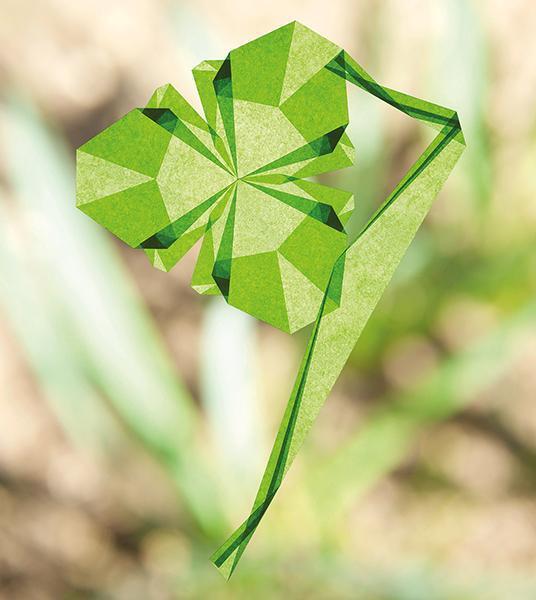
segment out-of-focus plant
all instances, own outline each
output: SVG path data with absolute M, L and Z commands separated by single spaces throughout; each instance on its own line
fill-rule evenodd
M 530 420 L 531 414 L 520 414 L 511 388 L 500 382 L 519 357 L 523 337 L 534 335 L 536 279 L 534 200 L 535 118 L 531 79 L 516 81 L 514 70 L 525 71 L 516 44 L 526 58 L 532 50 L 524 43 L 531 20 L 529 2 L 503 5 L 463 0 L 440 4 L 417 2 L 410 11 L 406 3 L 365 1 L 358 3 L 360 19 L 350 24 L 355 6 L 347 2 L 349 42 L 362 44 L 357 53 L 380 80 L 391 80 L 387 73 L 413 77 L 407 90 L 458 108 L 466 131 L 469 150 L 407 255 L 347 366 L 343 395 L 331 399 L 335 406 L 360 411 L 359 427 L 328 431 L 337 441 L 328 454 L 311 439 L 305 444 L 304 455 L 282 491 L 285 499 L 269 513 L 260 538 L 234 581 L 225 585 L 206 560 L 214 543 L 206 544 L 200 531 L 218 540 L 241 511 L 224 482 L 235 469 L 241 485 L 256 485 L 256 474 L 240 460 L 245 453 L 251 464 L 265 449 L 257 416 L 256 380 L 242 379 L 255 361 L 264 334 L 215 304 L 208 304 L 202 321 L 200 410 L 179 383 L 175 369 L 110 240 L 74 209 L 72 160 L 59 133 L 52 130 L 18 98 L 1 107 L 2 168 L 7 176 L 0 197 L 0 309 L 51 407 L 72 440 L 110 458 L 136 440 L 162 464 L 187 511 L 188 523 L 177 520 L 176 529 L 187 528 L 189 559 L 165 549 L 170 531 L 159 531 L 164 542 L 155 549 L 160 596 L 184 598 L 350 598 L 360 600 L 504 600 L 532 600 L 536 595 L 533 573 L 517 563 L 528 558 L 506 547 L 516 569 L 487 567 L 476 546 L 471 561 L 456 573 L 448 557 L 411 554 L 401 542 L 380 566 L 368 562 L 368 552 L 356 556 L 350 539 L 363 536 L 363 548 L 372 541 L 348 519 L 366 507 L 367 495 L 388 483 L 419 512 L 427 501 L 404 471 L 392 473 L 415 457 L 416 443 L 459 424 L 477 397 L 479 415 L 488 415 L 493 389 L 497 397 L 493 410 L 513 413 L 518 420 Z M 399 130 L 387 112 L 360 103 L 350 94 L 357 165 L 328 183 L 356 191 L 356 231 L 400 170 L 415 157 L 422 141 L 417 131 Z M 244 42 L 244 31 L 231 30 L 240 2 L 223 2 L 211 27 L 204 27 L 203 3 L 172 5 L 175 21 L 164 13 L 188 65 L 207 55 L 221 56 L 217 36 L 220 29 Z M 389 355 L 397 348 L 405 361 L 398 371 L 415 369 L 420 378 L 410 385 L 393 379 Z M 424 373 L 408 351 L 407 339 L 421 339 L 431 361 Z M 130 571 L 147 578 L 149 540 L 141 540 Z M 510 33 L 497 27 L 513 20 L 514 4 L 526 17 Z M 474 508 L 482 522 L 494 517 L 484 511 L 496 500 L 488 497 Z M 225 445 L 225 429 L 240 412 L 233 444 Z M 95 597 L 125 597 L 108 592 L 104 581 L 95 581 Z M 268 422 L 275 422 L 278 402 L 261 407 Z M 400 58 L 407 43 L 413 43 L 413 64 Z M 207 464 L 206 440 L 217 450 L 218 459 Z M 225 391 L 213 383 L 223 368 L 228 379 Z M 151 597 L 133 584 L 126 597 Z M 485 314 L 483 327 L 468 309 L 472 305 Z M 518 490 L 503 489 L 500 501 L 509 502 Z M 385 517 L 378 531 L 385 532 L 398 524 Z M 253 439 L 241 436 L 243 424 L 257 432 Z M 39 69 L 39 89 L 51 85 Z M 22 72 L 27 58 L 9 62 Z M 429 516 L 418 522 L 423 528 L 434 526 Z M 232 328 L 233 345 L 224 344 Z M 522 475 L 532 471 L 525 460 Z M 325 17 L 324 5 L 316 23 Z M 310 480 L 303 475 L 316 469 Z
M 465 408 L 480 394 L 491 388 L 504 374 L 515 359 L 522 341 L 528 329 L 536 332 L 536 303 L 532 302 L 524 307 L 485 338 L 471 347 L 447 359 L 419 386 L 385 399 L 381 408 L 367 418 L 367 422 L 332 457 L 321 462 L 311 479 L 311 486 L 321 506 L 323 518 L 330 514 L 340 514 L 342 510 L 400 464 L 408 454 L 412 444 L 423 430 L 450 418 Z
M 8 154 L 8 176 L 12 191 L 11 202 L 3 202 L 0 239 L 1 301 L 38 377 L 62 423 L 77 442 L 89 438 L 93 445 L 104 449 L 114 441 L 119 423 L 123 424 L 164 466 L 178 487 L 191 514 L 206 533 L 216 533 L 222 524 L 217 498 L 211 492 L 210 475 L 199 451 L 196 426 L 198 416 L 187 393 L 181 384 L 147 314 L 108 240 L 80 215 L 73 206 L 74 178 L 70 162 L 59 139 L 53 136 L 36 113 L 21 101 L 13 99 L 5 113 Z

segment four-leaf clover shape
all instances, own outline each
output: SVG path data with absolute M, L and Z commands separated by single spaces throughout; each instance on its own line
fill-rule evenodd
M 314 322 L 309 342 L 250 516 L 216 552 L 211 559 L 228 577 L 233 571 L 347 359 L 371 313 L 441 187 L 465 146 L 456 112 L 380 86 L 344 50 L 295 21 L 230 52 L 224 60 L 203 62 L 192 71 L 205 115 L 204 120 L 170 84 L 157 89 L 144 109 L 135 109 L 79 148 L 77 155 L 77 207 L 129 245 L 144 250 L 155 267 L 168 271 L 202 238 L 202 242 L 191 284 L 200 294 L 220 294 L 231 305 L 290 334 Z M 353 194 L 311 181 L 310 177 L 353 165 L 354 149 L 345 131 L 348 124 L 347 81 L 405 113 L 438 129 L 438 134 L 350 245 L 344 227 L 353 212 Z

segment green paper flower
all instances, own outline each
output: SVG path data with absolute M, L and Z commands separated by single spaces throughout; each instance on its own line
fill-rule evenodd
M 465 147 L 456 112 L 380 86 L 345 51 L 295 21 L 230 52 L 225 60 L 202 62 L 193 72 L 206 120 L 201 117 L 170 84 L 157 89 L 145 109 L 135 109 L 82 146 L 77 152 L 77 201 L 79 208 L 130 246 L 144 249 L 154 266 L 167 271 L 202 237 L 202 242 L 191 285 L 201 294 L 222 294 L 228 303 L 288 333 L 316 322 L 250 516 L 216 552 L 211 560 L 229 577 L 269 505 L 374 308 L 438 192 Z M 347 81 L 407 114 L 436 128 L 439 133 L 364 228 L 356 241 L 349 245 L 344 228 L 354 208 L 351 193 L 311 182 L 308 177 L 353 165 L 353 146 L 345 132 L 348 123 Z

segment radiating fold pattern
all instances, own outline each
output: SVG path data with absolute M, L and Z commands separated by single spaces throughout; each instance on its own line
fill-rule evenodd
M 79 208 L 130 246 L 143 249 L 155 267 L 169 271 L 200 238 L 201 245 L 191 284 L 201 294 L 222 295 L 228 303 L 290 334 L 314 322 L 311 336 L 250 516 L 213 555 L 212 561 L 229 577 L 282 482 L 287 471 L 374 308 L 438 192 L 465 147 L 456 112 L 384 87 L 373 80 L 344 50 L 295 21 L 230 52 L 224 60 L 203 62 L 192 71 L 205 115 L 204 120 L 170 84 L 157 89 L 144 109 L 135 109 L 82 146 L 77 152 L 77 201 Z M 345 131 L 348 124 L 347 82 L 438 130 L 436 137 L 365 226 L 358 239 L 349 246 L 344 227 L 354 210 L 351 193 L 316 183 L 306 178 L 353 165 L 354 148 Z

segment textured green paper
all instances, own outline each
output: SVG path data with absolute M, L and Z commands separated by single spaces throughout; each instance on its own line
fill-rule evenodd
M 274 496 L 367 321 L 436 196 L 465 147 L 456 112 L 378 85 L 345 51 L 295 21 L 232 51 L 224 60 L 202 62 L 193 72 L 207 121 L 202 118 L 170 84 L 157 89 L 145 109 L 135 109 L 82 146 L 77 152 L 77 202 L 80 209 L 132 247 L 143 248 L 155 267 L 168 271 L 199 239 L 203 239 L 191 285 L 201 294 L 221 294 L 230 304 L 290 334 L 314 321 L 314 327 L 250 516 L 212 556 L 213 563 L 229 578 Z M 314 183 L 305 178 L 353 165 L 353 146 L 345 132 L 348 122 L 347 81 L 407 114 L 437 129 L 439 133 L 364 228 L 355 242 L 349 245 L 344 228 L 354 208 L 351 193 Z

